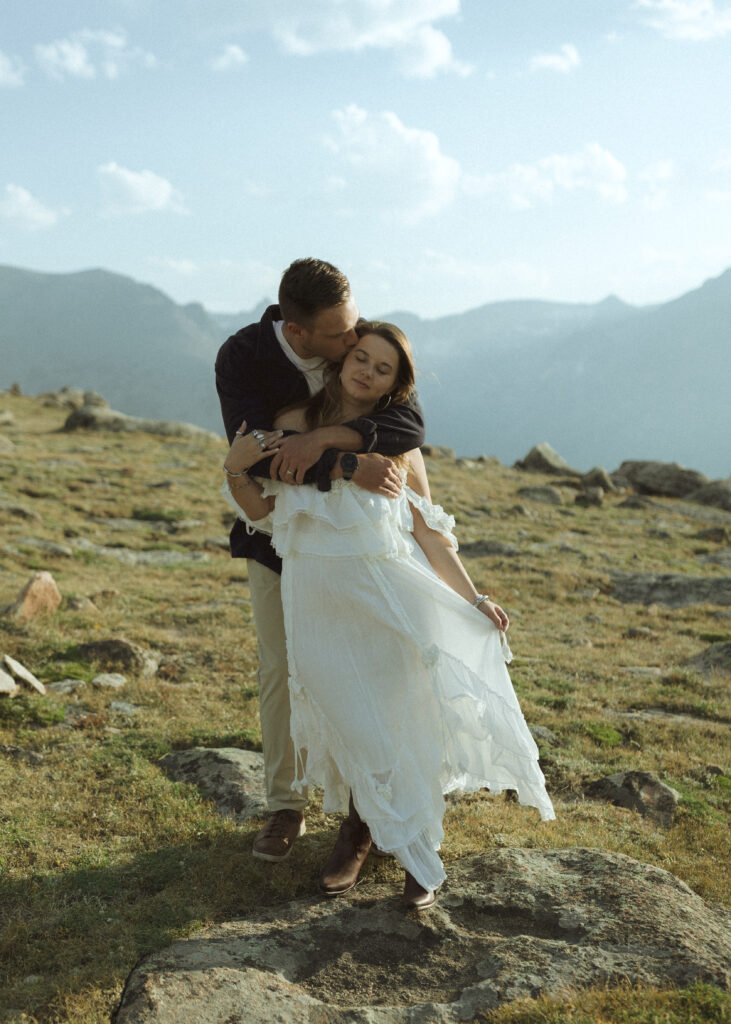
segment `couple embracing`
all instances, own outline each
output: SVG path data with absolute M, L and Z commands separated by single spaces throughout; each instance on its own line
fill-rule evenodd
M 424 425 L 414 386 L 414 365 L 409 341 L 396 325 L 361 319 L 346 277 L 329 263 L 311 258 L 295 261 L 282 276 L 277 305 L 268 307 L 260 321 L 237 332 L 221 347 L 216 364 L 216 379 L 230 450 L 224 462 L 224 493 L 238 514 L 231 536 L 232 556 L 247 558 L 259 654 L 259 697 L 269 818 L 253 842 L 253 856 L 275 862 L 284 859 L 304 830 L 308 783 L 322 787 L 325 813 L 346 812 L 336 845 L 318 883 L 323 894 L 337 897 L 352 888 L 369 853 L 395 856 L 406 871 L 403 900 L 408 909 L 426 910 L 446 876 L 438 852 L 443 836 L 444 794 L 454 790 L 511 789 L 546 820 L 553 817 L 535 745 L 520 710 L 505 664 L 507 615 L 489 596 L 478 592 L 458 558 L 452 518 L 432 503 L 423 458 Z

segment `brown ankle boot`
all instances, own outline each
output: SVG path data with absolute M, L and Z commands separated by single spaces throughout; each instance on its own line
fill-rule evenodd
M 406 871 L 405 884 L 402 900 L 405 906 L 409 909 L 420 911 L 427 909 L 434 904 L 436 897 L 434 891 L 424 889 L 410 873 Z
M 349 814 L 341 825 L 338 839 L 319 881 L 320 890 L 324 895 L 335 896 L 346 893 L 356 884 L 359 873 L 368 855 L 371 845 L 370 830 L 357 813 L 351 795 Z

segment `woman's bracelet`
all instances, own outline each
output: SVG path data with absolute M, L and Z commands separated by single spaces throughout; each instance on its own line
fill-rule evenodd
M 473 607 L 477 608 L 486 601 L 490 600 L 488 594 L 478 594 L 472 602 Z
M 241 472 L 237 473 L 232 472 L 227 466 L 225 461 L 222 467 L 228 477 L 235 478 L 244 477 L 248 476 L 248 471 L 249 470 L 245 469 Z

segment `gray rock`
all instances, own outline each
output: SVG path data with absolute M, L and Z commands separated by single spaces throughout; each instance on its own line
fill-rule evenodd
M 700 557 L 699 561 L 704 564 L 718 565 L 722 567 L 731 569 L 731 547 L 725 547 L 717 551 Z
M 45 684 L 48 691 L 56 694 L 63 695 L 73 692 L 87 685 L 84 680 L 68 678 Z
M 9 410 L 0 410 L 0 426 L 13 426 L 15 423 L 15 418 L 13 412 Z
M 263 755 L 257 752 L 232 748 L 193 748 L 188 750 L 172 752 L 162 757 L 159 762 L 160 766 L 171 779 L 196 784 L 204 796 L 211 799 L 221 815 L 241 821 L 267 813 Z
M 725 526 L 713 526 L 699 531 L 693 535 L 694 538 L 714 543 L 727 544 L 731 538 L 729 532 Z
M 531 501 L 555 505 L 561 505 L 563 502 L 562 494 L 557 488 L 547 485 L 548 486 L 525 487 L 519 488 L 517 492 L 518 495 Z
M 121 562 L 128 565 L 140 565 L 161 567 L 188 563 L 193 562 L 205 563 L 210 561 L 210 556 L 204 552 L 194 552 L 170 550 L 135 550 L 127 548 L 120 548 L 100 546 L 84 538 L 77 538 L 72 541 L 73 548 L 84 551 Z
M 9 673 L 18 684 L 23 684 L 28 687 L 43 695 L 47 692 L 44 684 L 37 679 L 34 674 L 17 661 L 8 655 L 3 655 L 2 664 L 7 673 Z
M 43 405 L 49 407 L 73 409 L 80 408 L 84 403 L 84 391 L 80 388 L 76 388 L 65 386 L 58 390 L 41 394 L 38 397 L 43 400 Z
M 518 469 L 529 471 L 556 474 L 566 474 L 581 477 L 581 472 L 572 468 L 546 441 L 533 447 L 523 459 L 515 462 L 514 467 Z
M 422 446 L 421 450 L 424 456 L 431 457 L 435 456 L 452 459 L 456 459 L 456 454 L 454 449 L 448 446 L 426 444 Z
M 615 805 L 638 811 L 641 815 L 650 817 L 665 825 L 672 824 L 680 794 L 664 783 L 652 773 L 641 771 L 629 771 L 615 774 L 590 783 L 583 789 L 587 796 L 607 801 Z
M 599 487 L 605 492 L 611 492 L 617 490 L 607 471 L 602 467 L 595 467 L 581 476 L 580 481 L 585 487 Z
M 731 673 L 731 642 L 715 642 L 687 661 L 687 665 L 706 675 L 716 672 Z
M 713 481 L 688 494 L 688 500 L 702 504 L 714 506 L 725 510 L 731 512 L 731 477 Z
M 542 742 L 552 746 L 558 745 L 559 740 L 556 734 L 549 728 L 541 725 L 530 725 L 529 729 L 534 739 L 538 742 Z
M 12 676 L 1 668 L 0 669 L 0 696 L 14 697 L 20 689 Z
M 505 556 L 512 557 L 520 555 L 521 549 L 514 545 L 497 541 L 485 540 L 480 540 L 472 542 L 467 542 L 460 544 L 460 554 L 469 557 Z
M 49 554 L 64 557 L 73 557 L 73 551 L 68 545 L 50 541 L 44 539 L 31 537 L 19 537 L 15 539 L 16 543 L 22 546 L 44 551 Z
M 604 499 L 604 488 L 597 486 L 585 486 L 583 491 L 575 496 L 575 504 L 586 507 L 602 507 Z
M 144 677 L 149 677 L 155 674 L 159 665 L 159 657 L 156 653 L 142 648 L 138 645 L 124 638 L 110 638 L 103 640 L 88 642 L 77 646 L 74 650 L 74 656 L 83 661 L 97 661 L 106 667 L 121 668 Z
M 38 512 L 24 505 L 12 501 L 0 500 L 0 511 L 9 516 L 26 520 L 38 521 L 42 518 Z
M 646 509 L 654 507 L 659 507 L 658 503 L 654 502 L 646 496 L 631 494 L 617 506 L 620 508 L 635 509 Z
M 89 598 L 82 596 L 70 596 L 65 600 L 64 607 L 71 611 L 93 613 L 98 613 L 99 609 Z
M 141 708 L 141 706 L 122 701 L 113 701 L 110 705 L 110 711 L 117 714 L 121 714 L 130 717 L 136 714 Z
M 117 673 L 101 673 L 92 678 L 92 685 L 99 688 L 122 689 L 128 681 L 124 675 Z
M 621 855 L 594 849 L 547 850 L 504 849 L 463 859 L 449 866 L 449 877 L 432 911 L 419 917 L 403 913 L 395 886 L 362 883 L 346 900 L 307 899 L 249 914 L 247 918 L 211 927 L 145 960 L 129 976 L 115 1020 L 117 1024 L 179 1024 L 183 1019 L 201 1024 L 315 1024 L 458 1024 L 522 997 L 555 996 L 568 989 L 617 984 L 620 978 L 634 984 L 677 987 L 703 980 L 724 987 L 731 957 L 731 914 L 723 908 L 710 906 L 671 873 Z
M 24 761 L 31 764 L 37 765 L 43 763 L 44 760 L 43 755 L 17 746 L 5 744 L 0 744 L 0 753 L 15 760 Z
M 8 438 L 3 435 L 0 435 L 0 455 L 12 455 L 16 450 L 16 445 Z
M 617 476 L 627 480 L 639 493 L 669 497 L 683 497 L 692 493 L 710 482 L 708 477 L 701 473 L 673 463 L 645 460 L 629 460 L 623 462 L 616 472 Z
M 148 433 L 157 435 L 198 439 L 221 443 L 221 437 L 212 432 L 188 423 L 173 421 L 145 419 L 98 406 L 86 404 L 72 412 L 65 421 L 63 429 L 69 431 L 78 429 L 99 430 L 114 432 Z
M 712 604 L 725 606 L 731 604 L 731 577 L 695 577 L 679 574 L 635 573 L 613 570 L 610 574 L 614 587 L 613 596 L 623 603 L 658 604 L 676 608 L 699 604 Z

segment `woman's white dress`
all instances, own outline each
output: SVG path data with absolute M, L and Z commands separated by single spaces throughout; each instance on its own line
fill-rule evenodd
M 291 732 L 297 754 L 298 774 L 295 789 L 311 782 L 322 787 L 325 813 L 347 811 L 350 792 L 378 847 L 392 853 L 425 889 L 436 889 L 446 877 L 437 851 L 443 838 L 444 794 L 454 790 L 516 790 L 521 802 L 537 808 L 543 820 L 555 818 L 538 763 L 538 751 L 521 711 L 504 662 L 511 658 L 502 635 L 489 620 L 439 579 L 412 535 L 412 506 L 420 511 L 428 526 L 450 538 L 455 548 L 454 519 L 406 487 L 398 500 L 375 495 L 340 479 L 327 491 L 266 481 L 264 494 L 277 496 L 272 514 L 249 525 L 269 534 L 283 562 L 282 593 L 290 678 Z M 224 484 L 224 492 L 241 518 L 246 519 Z

